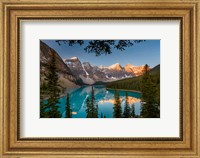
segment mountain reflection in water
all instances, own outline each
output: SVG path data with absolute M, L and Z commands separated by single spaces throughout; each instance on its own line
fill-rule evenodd
M 115 100 L 114 97 L 114 90 L 107 90 L 104 86 L 100 85 L 96 86 L 94 86 L 94 90 L 95 100 L 97 104 L 98 102 L 98 111 L 99 117 L 100 117 L 102 113 L 107 118 L 113 118 L 113 108 Z M 92 87 L 90 86 L 84 86 L 70 92 L 70 104 L 72 111 L 72 118 L 86 118 L 86 101 L 87 97 L 90 97 Z M 133 103 L 135 106 L 135 113 L 136 115 L 140 115 L 141 109 L 141 105 L 140 100 L 141 94 L 136 92 L 132 92 L 128 91 L 128 102 L 130 105 L 130 107 Z M 59 101 L 60 103 L 58 104 L 59 108 L 60 113 L 61 111 L 62 117 L 65 117 L 66 97 L 67 96 L 60 98 Z M 126 91 L 120 90 L 119 92 L 120 96 L 122 111 L 123 111 L 125 103 L 125 97 Z

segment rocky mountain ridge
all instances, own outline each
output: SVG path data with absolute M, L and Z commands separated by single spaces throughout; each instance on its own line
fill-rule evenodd
M 71 71 L 69 67 L 64 63 L 62 59 L 55 50 L 51 48 L 46 44 L 44 42 L 40 41 L 40 84 L 43 84 L 45 81 L 45 74 L 47 70 L 47 66 L 49 63 L 53 52 L 55 54 L 56 66 L 59 79 L 59 83 L 62 88 L 73 88 L 78 87 L 77 83 L 79 80 L 74 75 Z
M 85 62 L 81 63 L 81 62 L 77 57 L 73 57 L 69 59 L 63 59 L 64 62 L 70 69 L 75 76 L 82 79 L 84 83 L 89 84 L 93 84 L 100 81 L 103 82 L 110 82 L 116 80 L 132 77 L 141 75 L 143 72 L 143 70 L 144 66 L 134 66 L 130 64 L 128 64 L 124 67 L 123 67 L 118 63 L 114 64 L 110 66 L 90 66 L 92 65 L 88 62 Z
M 75 88 L 85 84 L 92 84 L 106 82 L 110 82 L 123 79 L 132 77 L 137 76 L 142 74 L 144 66 L 134 66 L 130 64 L 127 64 L 127 65 L 123 67 L 118 63 L 114 64 L 110 66 L 93 66 L 88 62 L 81 62 L 77 57 L 73 57 L 69 59 L 62 59 L 57 52 L 46 44 L 44 42 L 40 41 L 40 82 L 41 84 L 45 82 L 45 74 L 47 70 L 47 66 L 49 63 L 53 52 L 55 55 L 56 63 L 56 67 L 59 78 L 59 84 L 60 84 L 62 88 Z

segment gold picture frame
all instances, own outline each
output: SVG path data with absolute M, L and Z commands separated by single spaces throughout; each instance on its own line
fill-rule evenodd
M 1 8 L 1 22 L 0 27 L 2 32 L 0 46 L 1 50 L 0 63 L 0 122 L 1 146 L 0 153 L 1 157 L 118 157 L 200 157 L 199 150 L 200 152 L 199 125 L 200 127 L 199 111 L 200 95 L 199 91 L 200 57 L 200 36 L 199 30 L 200 28 L 199 17 L 200 4 L 198 0 L 185 1 L 179 0 L 172 1 L 160 0 L 155 1 L 153 0 L 128 0 L 124 1 L 118 0 L 109 0 L 105 1 L 101 0 L 87 0 L 83 1 L 73 0 L 63 0 L 59 1 L 53 0 L 43 0 L 39 1 L 27 0 L 20 1 L 16 0 L 4 0 L 0 2 Z M 64 19 L 121 19 L 160 19 L 164 20 L 175 19 L 179 19 L 181 23 L 181 76 L 181 93 L 182 97 L 181 102 L 182 104 L 180 125 L 181 123 L 181 137 L 177 139 L 165 138 L 158 139 L 150 138 L 152 139 L 144 138 L 136 139 L 100 138 L 96 139 L 84 138 L 59 139 L 55 138 L 27 139 L 21 139 L 19 136 L 19 83 L 20 79 L 19 74 L 19 68 L 20 60 L 19 56 L 20 46 L 20 37 L 19 33 L 21 20 L 28 19 L 38 20 L 45 19 L 55 20 Z

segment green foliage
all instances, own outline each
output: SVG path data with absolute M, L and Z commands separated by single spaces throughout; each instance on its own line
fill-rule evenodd
M 55 118 L 60 118 L 61 116 L 60 112 L 58 110 L 58 106 L 56 104 L 58 103 L 59 95 L 60 91 L 58 83 L 58 76 L 56 72 L 55 54 L 53 52 L 51 55 L 51 59 L 49 63 L 49 65 L 47 65 L 47 73 L 45 75 L 45 80 L 46 82 L 45 87 L 41 86 L 42 88 L 42 93 L 43 91 L 45 95 L 49 97 L 47 100 L 47 102 L 45 105 L 41 98 L 41 115 L 42 117 Z
M 70 107 L 70 98 L 69 93 L 67 93 L 66 104 L 66 118 L 71 118 L 72 116 L 72 111 Z
M 122 111 L 120 98 L 119 93 L 119 91 L 115 91 L 114 98 L 115 96 L 115 101 L 113 109 L 114 109 L 113 113 L 113 117 L 116 118 L 121 118 L 122 116 Z
M 138 77 L 129 78 L 117 81 L 111 82 L 106 84 L 106 88 L 116 89 L 120 89 L 133 90 L 140 91 L 140 84 L 141 78 L 140 76 Z
M 159 113 L 160 113 L 159 108 L 160 105 L 157 103 L 159 103 L 158 98 L 159 98 L 158 96 L 159 94 L 158 89 L 160 89 L 156 83 L 157 79 L 156 81 L 149 72 L 148 69 L 148 65 L 145 65 L 145 72 L 142 77 L 142 82 L 141 86 L 142 98 L 141 96 L 142 104 L 142 109 L 141 116 L 147 118 L 155 118 L 160 116 Z
M 132 104 L 131 111 L 131 116 L 132 118 L 136 117 L 135 112 L 135 106 L 136 105 Z
M 110 54 L 113 52 L 110 50 L 114 49 L 121 50 L 119 51 L 124 51 L 127 47 L 131 47 L 132 46 L 136 43 L 144 42 L 146 40 L 90 40 L 86 47 L 84 48 L 85 52 L 90 53 L 95 53 L 96 57 L 97 56 L 104 54 Z M 76 45 L 80 45 L 80 46 L 84 44 L 84 40 L 56 40 L 56 41 L 60 46 L 63 42 L 63 44 L 66 44 L 70 46 Z
M 47 105 L 45 104 L 43 100 L 44 100 L 45 90 L 46 92 L 46 85 L 44 81 L 40 86 L 40 118 L 45 118 L 47 114 L 45 110 L 47 109 Z
M 94 89 L 92 85 L 92 87 L 91 98 L 88 97 L 86 101 L 86 110 L 87 116 L 85 117 L 90 118 L 98 118 L 98 105 L 95 101 L 94 93 Z
M 131 116 L 131 110 L 128 103 L 128 94 L 126 91 L 125 104 L 123 115 L 124 118 L 130 118 Z
M 137 76 L 139 77 L 134 77 L 121 80 L 107 83 L 106 86 L 106 88 L 116 89 L 120 89 L 131 90 L 141 91 L 142 81 L 141 83 L 142 77 L 143 76 Z M 157 66 L 150 70 L 149 72 L 151 75 L 154 81 L 158 88 L 159 90 L 160 86 L 159 88 L 160 82 L 160 65 L 157 65 Z M 156 95 L 159 96 L 161 95 Z
M 156 118 L 160 117 L 160 72 L 160 65 L 157 66 L 150 70 L 149 69 L 148 65 L 147 64 L 144 68 L 144 72 L 146 72 L 141 76 L 125 79 L 118 81 L 111 82 L 107 84 L 106 85 L 107 88 L 116 89 L 133 90 L 140 91 L 142 95 L 142 99 L 141 97 L 142 103 L 142 108 L 141 117 L 150 118 Z M 131 118 L 132 117 L 136 117 L 138 116 L 132 115 L 136 112 L 131 112 L 132 114 Z M 135 110 L 132 105 L 132 111 Z
M 79 45 L 83 45 L 84 43 L 84 41 L 82 40 L 57 40 L 55 41 L 59 44 L 57 45 L 61 45 L 63 43 L 68 45 L 71 46 L 78 44 Z
M 90 97 L 87 97 L 86 102 L 86 112 L 87 116 L 85 117 L 90 118 L 91 116 L 91 102 L 89 98 Z

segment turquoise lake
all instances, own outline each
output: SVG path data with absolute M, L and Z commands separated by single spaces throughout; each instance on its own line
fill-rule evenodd
M 106 118 L 113 118 L 114 95 L 115 90 L 109 90 L 104 87 L 105 86 L 99 85 L 98 86 L 94 86 L 94 88 L 95 100 L 98 105 L 98 114 L 100 119 L 101 115 L 106 116 Z M 86 101 L 87 97 L 90 97 L 92 88 L 92 86 L 84 86 L 69 92 L 70 96 L 70 106 L 72 110 L 72 118 L 86 118 Z M 141 106 L 140 99 L 141 95 L 140 93 L 127 91 L 128 93 L 128 101 L 130 105 L 134 104 L 135 110 L 135 114 L 139 116 L 141 111 Z M 63 119 L 65 116 L 66 100 L 66 96 L 59 99 L 59 105 L 58 103 L 60 114 L 61 112 Z M 120 95 L 120 96 L 122 111 L 124 110 L 125 100 L 125 95 L 126 91 L 119 91 Z

